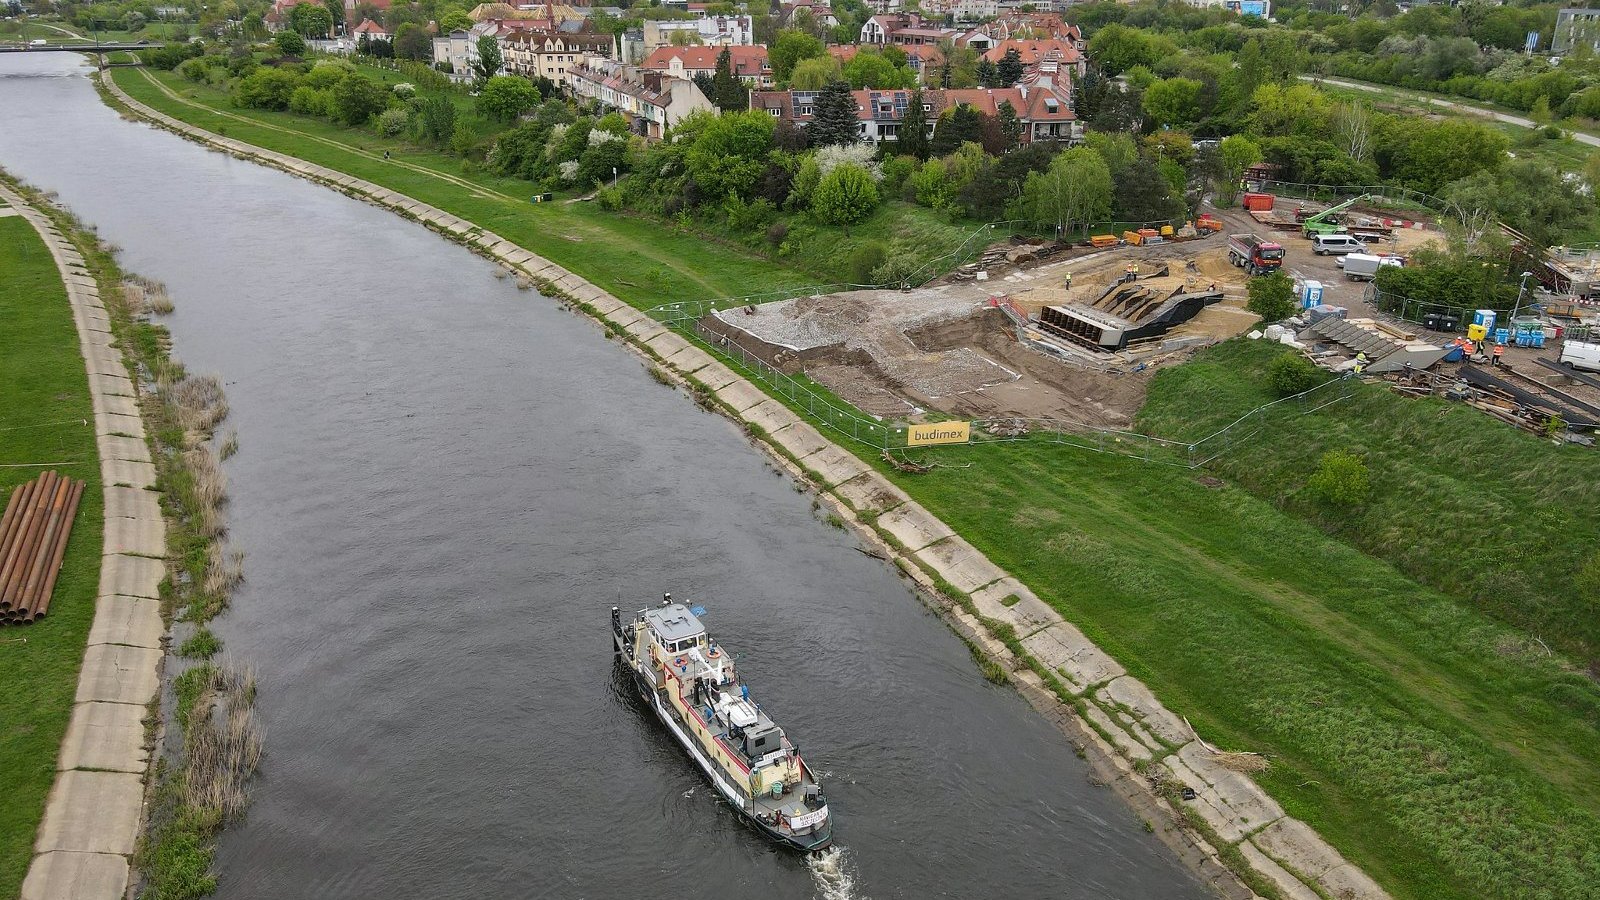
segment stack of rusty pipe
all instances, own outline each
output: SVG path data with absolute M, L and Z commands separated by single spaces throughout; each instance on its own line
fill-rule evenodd
M 46 615 L 65 552 L 73 521 L 84 487 L 84 482 L 60 476 L 52 470 L 12 491 L 0 524 L 0 624 L 28 624 Z

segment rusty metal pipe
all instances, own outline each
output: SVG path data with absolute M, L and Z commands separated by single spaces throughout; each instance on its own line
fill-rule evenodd
M 25 495 L 29 492 L 32 481 L 17 486 L 11 493 L 4 514 L 0 518 L 0 555 L 2 555 L 9 542 L 10 533 L 15 527 L 17 515 L 17 510 L 21 505 Z
M 50 555 L 46 569 L 47 574 L 35 597 L 30 604 L 30 610 L 23 621 L 29 622 L 45 616 L 49 608 L 53 590 L 59 574 L 75 517 L 86 483 L 80 480 L 74 483 L 63 512 L 62 524 L 55 547 Z
M 39 485 L 40 478 L 36 478 L 19 487 L 13 494 L 16 506 L 0 544 L 0 585 L 4 582 L 6 576 L 9 572 L 9 561 L 14 552 L 16 542 L 20 540 L 21 526 L 32 504 L 34 495 Z
M 64 505 L 66 494 L 70 493 L 70 485 L 66 479 L 58 479 L 47 494 L 43 494 L 38 505 L 38 518 L 30 545 L 23 548 L 28 554 L 21 562 L 7 588 L 7 596 L 14 608 L 22 609 L 25 604 L 29 582 L 41 564 L 40 558 L 48 545 L 59 510 Z
M 17 603 L 25 612 L 32 607 L 35 596 L 44 580 L 46 567 L 54 551 L 59 535 L 63 528 L 63 516 L 65 508 L 74 488 L 74 481 L 64 477 L 53 500 L 38 550 L 23 582 Z
M 0 581 L 0 609 L 9 608 L 15 605 L 14 594 L 21 576 L 31 561 L 36 550 L 45 512 L 57 481 L 55 472 L 48 472 L 40 477 L 41 483 L 27 509 L 17 537 L 13 542 L 11 553 L 5 564 L 3 577 Z

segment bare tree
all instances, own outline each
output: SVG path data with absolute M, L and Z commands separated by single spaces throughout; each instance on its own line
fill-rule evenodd
M 1372 137 L 1370 108 L 1355 99 L 1336 106 L 1332 116 L 1334 131 L 1350 156 L 1357 161 L 1364 161 L 1370 152 Z

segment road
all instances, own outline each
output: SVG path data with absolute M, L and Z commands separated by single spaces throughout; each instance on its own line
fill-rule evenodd
M 1303 80 L 1345 88 L 1375 93 L 1390 93 L 1404 95 L 1428 104 L 1447 108 L 1469 114 L 1488 118 L 1504 123 L 1532 129 L 1541 126 L 1531 119 L 1501 112 L 1470 104 L 1440 99 L 1425 93 L 1383 85 L 1375 85 L 1335 78 L 1328 78 L 1302 74 Z M 1600 147 L 1600 137 L 1571 130 L 1572 139 L 1589 146 Z

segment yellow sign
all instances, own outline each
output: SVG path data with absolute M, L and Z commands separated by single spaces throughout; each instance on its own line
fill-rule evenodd
M 970 422 L 942 422 L 910 426 L 908 435 L 908 446 L 919 446 L 967 443 L 970 439 Z

